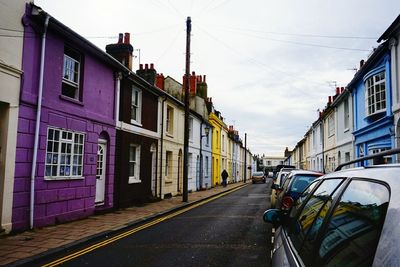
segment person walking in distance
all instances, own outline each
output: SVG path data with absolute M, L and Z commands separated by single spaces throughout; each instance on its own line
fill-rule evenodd
M 222 183 L 223 187 L 226 187 L 227 183 L 227 179 L 229 175 L 228 176 L 228 172 L 224 169 L 221 174 L 222 179 Z

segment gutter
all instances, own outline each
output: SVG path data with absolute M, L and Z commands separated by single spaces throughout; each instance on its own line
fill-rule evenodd
M 41 116 L 42 100 L 43 91 L 44 69 L 45 52 L 46 40 L 46 35 L 50 17 L 47 13 L 46 15 L 44 25 L 44 29 L 42 37 L 41 57 L 40 62 L 40 69 L 39 84 L 38 99 L 37 108 L 36 121 L 34 141 L 33 157 L 32 164 L 31 176 L 30 185 L 31 183 L 30 190 L 30 229 L 33 229 L 34 224 L 33 220 L 34 216 L 34 207 L 35 185 L 35 178 L 37 159 L 39 139 L 40 121 Z
M 162 105 L 161 122 L 161 131 L 160 148 L 160 173 L 159 177 L 160 181 L 159 188 L 160 192 L 160 199 L 163 197 L 161 196 L 162 190 L 162 168 L 163 150 L 163 146 L 164 122 L 164 104 L 168 97 L 165 95 L 163 100 L 162 101 Z M 157 179 L 156 180 L 157 182 Z

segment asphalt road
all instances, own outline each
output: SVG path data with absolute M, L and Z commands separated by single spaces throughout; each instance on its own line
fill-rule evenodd
M 251 184 L 241 189 L 176 216 L 162 221 L 144 229 L 131 234 L 126 237 L 96 249 L 83 255 L 64 262 L 61 266 L 269 266 L 270 262 L 271 238 L 271 226 L 262 221 L 262 214 L 269 206 L 270 181 L 265 184 Z M 50 259 L 40 264 L 47 263 L 55 259 Z M 64 255 L 56 257 L 61 258 L 68 255 L 69 252 Z

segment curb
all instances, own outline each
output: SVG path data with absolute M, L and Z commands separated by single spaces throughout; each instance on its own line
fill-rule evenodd
M 25 259 L 18 260 L 14 262 L 4 265 L 5 266 L 31 266 L 46 257 L 55 256 L 67 250 L 72 250 L 76 249 L 81 246 L 85 246 L 86 244 L 94 242 L 101 239 L 106 238 L 117 235 L 122 232 L 126 231 L 128 229 L 138 225 L 142 224 L 183 209 L 191 206 L 214 197 L 237 189 L 238 190 L 244 187 L 249 185 L 247 182 L 243 184 L 217 193 L 197 200 L 179 205 L 161 212 L 156 213 L 146 217 L 129 222 L 119 227 L 101 232 L 88 237 L 83 238 L 62 246 L 50 249 L 46 251 L 30 257 Z

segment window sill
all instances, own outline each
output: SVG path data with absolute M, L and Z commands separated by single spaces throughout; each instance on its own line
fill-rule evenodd
M 144 126 L 140 123 L 136 121 L 131 119 L 131 121 L 130 121 L 132 125 L 139 126 L 139 127 L 143 127 Z
M 78 177 L 72 177 L 58 176 L 54 176 L 52 177 L 44 177 L 44 180 L 47 181 L 52 181 L 69 180 L 82 180 L 86 178 L 82 176 Z
M 345 128 L 347 129 L 344 129 L 344 133 L 348 132 L 349 130 L 349 128 Z
M 59 98 L 66 101 L 82 106 L 84 106 L 84 103 L 80 101 L 73 98 L 68 97 L 63 95 L 59 95 Z
M 166 132 L 166 136 L 171 137 L 169 138 L 174 138 L 174 136 L 170 133 Z
M 134 177 L 129 177 L 128 184 L 132 184 L 141 183 L 142 181 L 141 180 Z

